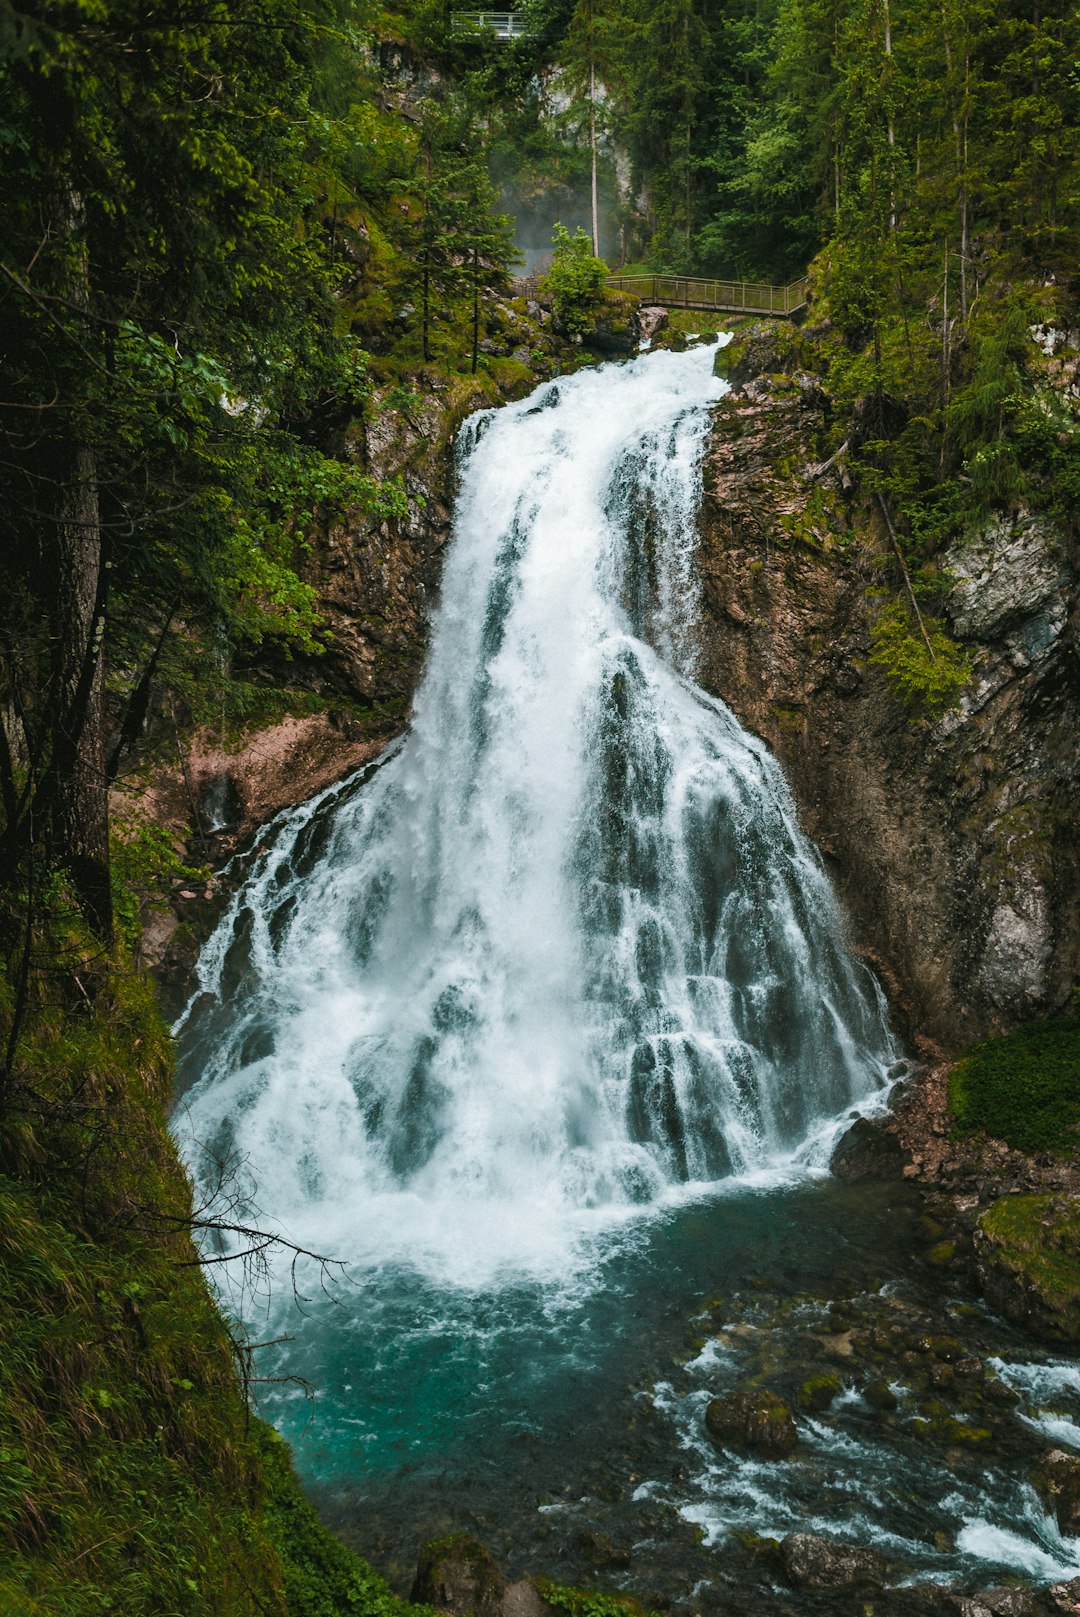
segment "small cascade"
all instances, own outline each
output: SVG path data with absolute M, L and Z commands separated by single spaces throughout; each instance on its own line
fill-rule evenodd
M 838 908 L 816 852 L 801 833 L 783 775 L 765 748 L 694 681 L 699 602 L 694 562 L 701 460 L 718 383 L 708 348 L 589 370 L 543 386 L 526 401 L 474 417 L 460 434 L 460 493 L 430 657 L 410 732 L 371 770 L 279 820 L 199 965 L 200 987 L 177 1030 L 188 1091 L 176 1125 L 198 1178 L 211 1158 L 242 1158 L 258 1188 L 259 1206 L 303 1242 L 376 1264 L 402 1260 L 463 1282 L 566 1257 L 565 1232 L 626 1220 L 719 1181 L 812 1160 L 847 1109 L 879 1093 L 895 1054 L 875 980 L 850 954 Z

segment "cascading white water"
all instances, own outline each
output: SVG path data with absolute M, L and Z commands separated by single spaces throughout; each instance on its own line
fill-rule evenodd
M 199 989 L 178 1030 L 191 1089 L 177 1125 L 198 1177 L 204 1149 L 247 1159 L 264 1209 L 302 1241 L 344 1256 L 405 1260 L 470 1279 L 552 1255 L 567 1230 L 616 1217 L 690 1186 L 760 1170 L 800 1152 L 826 1121 L 879 1090 L 894 1052 L 875 983 L 847 951 L 841 917 L 815 852 L 800 833 L 782 774 L 765 749 L 691 679 L 698 604 L 693 565 L 702 455 L 711 404 L 722 392 L 707 348 L 583 372 L 545 386 L 524 402 L 473 418 L 462 434 L 456 522 L 431 651 L 411 730 L 359 790 L 337 791 L 284 819 L 201 959 Z

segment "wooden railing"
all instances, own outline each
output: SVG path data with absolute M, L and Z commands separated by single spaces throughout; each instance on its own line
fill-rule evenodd
M 465 38 L 482 31 L 493 33 L 498 39 L 506 41 L 524 37 L 527 31 L 526 17 L 522 14 L 508 11 L 469 11 L 452 13 L 452 31 L 455 37 Z
M 626 276 L 612 275 L 607 284 L 611 289 L 629 292 L 646 302 L 665 306 L 716 312 L 791 315 L 807 304 L 808 281 L 804 278 L 785 287 L 714 279 L 658 275 L 648 276 Z

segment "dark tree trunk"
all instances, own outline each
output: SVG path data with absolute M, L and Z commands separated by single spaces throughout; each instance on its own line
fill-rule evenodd
M 475 246 L 472 251 L 472 277 L 473 287 L 471 374 L 475 375 L 478 367 L 479 329 L 480 317 L 480 287 L 478 253 Z
M 104 705 L 104 638 L 108 567 L 104 546 L 95 453 L 76 428 L 72 437 L 55 439 L 51 455 L 55 494 L 53 519 L 41 545 L 45 595 L 50 604 L 49 761 L 40 792 L 52 857 L 69 872 L 80 906 L 96 935 L 106 944 L 112 940 L 113 922 L 109 856 L 108 787 L 105 762 Z M 56 223 L 72 246 L 69 293 L 72 304 L 88 312 L 92 301 L 83 199 L 61 180 L 55 195 Z
M 55 535 L 51 545 L 54 568 L 52 628 L 53 640 L 53 738 L 46 797 L 54 856 L 68 869 L 81 906 L 96 934 L 106 942 L 112 935 L 112 906 L 109 862 L 108 799 L 104 741 L 104 634 L 107 570 L 103 547 L 94 456 L 82 445 L 71 454 L 69 475 L 60 484 Z

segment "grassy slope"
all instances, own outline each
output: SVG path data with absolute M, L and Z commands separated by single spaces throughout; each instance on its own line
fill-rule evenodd
M 0 1553 L 0 1612 L 71 1617 L 107 1612 L 132 1617 L 357 1617 L 402 1617 L 409 1611 L 363 1563 L 322 1529 L 294 1479 L 285 1445 L 248 1414 L 224 1320 L 218 1315 L 184 1229 L 174 1225 L 190 1205 L 189 1189 L 164 1125 L 171 1084 L 170 1051 L 147 981 L 109 961 L 95 960 L 71 922 L 51 926 L 35 972 L 33 1002 L 18 1061 L 19 1081 L 0 1116 Z M 12 1014 L 10 982 L 0 969 L 0 1033 Z

